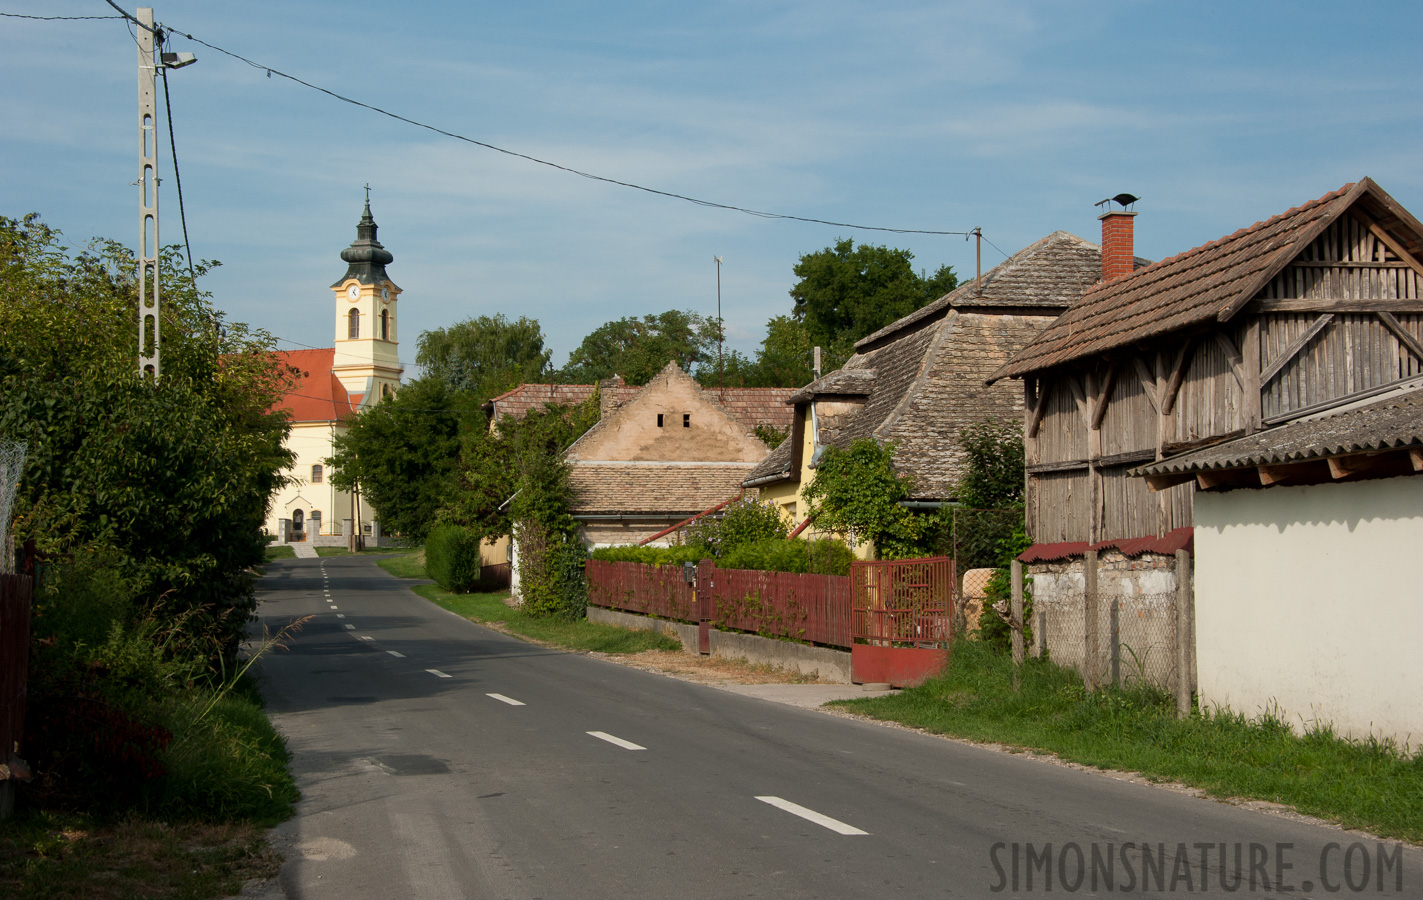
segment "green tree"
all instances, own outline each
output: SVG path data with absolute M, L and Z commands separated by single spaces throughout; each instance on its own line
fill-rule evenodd
M 799 280 L 791 290 L 794 318 L 804 323 L 810 341 L 832 352 L 841 360 L 849 357 L 855 342 L 952 290 L 958 281 L 950 266 L 941 266 L 932 277 L 914 272 L 911 251 L 862 244 L 856 247 L 851 239 L 842 239 L 832 247 L 802 256 L 793 271 Z
M 813 379 L 813 344 L 804 322 L 793 316 L 783 315 L 771 318 L 767 324 L 767 332 L 757 353 L 756 365 L 757 371 L 755 386 L 778 387 L 802 387 Z
M 962 428 L 959 435 L 959 444 L 965 455 L 964 473 L 958 489 L 958 501 L 965 506 L 980 509 L 1004 509 L 1022 506 L 1024 501 L 1025 473 L 1025 453 L 1021 426 L 1016 423 L 991 419 Z
M 591 383 L 617 374 L 633 385 L 645 384 L 670 362 L 676 362 L 685 371 L 695 375 L 709 365 L 714 371 L 719 330 L 717 321 L 691 312 L 672 310 L 663 313 L 639 317 L 629 317 L 606 323 L 588 335 L 570 355 L 568 363 L 558 375 L 564 383 Z
M 484 419 L 474 392 L 452 390 L 443 378 L 428 375 L 404 385 L 399 391 L 351 419 L 347 433 L 333 438 L 333 456 L 325 461 L 332 469 L 331 484 L 342 491 L 359 487 L 363 501 L 375 511 L 384 529 L 422 542 L 455 484 L 462 432 L 483 429 Z
M 544 336 L 537 320 L 521 317 L 511 323 L 502 314 L 472 318 L 448 327 L 423 332 L 418 339 L 416 361 L 424 370 L 425 375 L 441 379 L 452 391 L 467 391 L 473 393 L 481 403 L 525 382 L 536 382 L 548 375 L 552 351 L 544 348 Z
M 60 234 L 32 214 L 19 221 L 0 217 L 0 435 L 29 444 L 15 506 L 17 540 L 35 539 L 43 549 L 108 551 L 149 617 L 168 624 L 172 651 L 198 653 L 213 663 L 232 658 L 255 605 L 249 569 L 263 560 L 261 529 L 270 500 L 292 458 L 282 445 L 288 431 L 285 414 L 272 412 L 293 382 L 293 373 L 274 356 L 269 335 L 223 320 L 190 277 L 177 246 L 163 249 L 159 273 L 163 289 L 161 378 L 155 384 L 137 376 L 135 259 L 130 251 L 113 241 L 97 241 L 75 256 L 60 244 Z M 205 260 L 195 267 L 198 278 L 217 263 Z
M 908 495 L 913 482 L 897 475 L 893 468 L 894 445 L 880 443 L 872 438 L 861 438 L 846 448 L 826 446 L 810 483 L 801 490 L 819 529 L 853 535 L 857 540 L 872 542 L 881 559 L 914 558 L 922 553 L 920 542 L 924 532 L 923 519 L 898 504 Z

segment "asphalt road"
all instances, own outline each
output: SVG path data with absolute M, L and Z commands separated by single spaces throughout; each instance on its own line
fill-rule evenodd
M 1275 894 L 1279 882 L 1318 896 L 1334 884 L 1345 895 L 1423 896 L 1423 852 L 1120 779 L 722 691 L 575 655 L 538 648 L 474 625 L 424 601 L 366 557 L 274 562 L 259 587 L 263 622 L 274 630 L 295 617 L 314 616 L 286 650 L 263 659 L 258 668 L 276 722 L 290 744 L 303 797 L 297 817 L 277 830 L 290 855 L 279 880 L 281 892 L 293 898 L 860 898 L 1033 895 L 1064 892 L 1091 895 L 1095 853 L 1099 894 L 1145 893 Z

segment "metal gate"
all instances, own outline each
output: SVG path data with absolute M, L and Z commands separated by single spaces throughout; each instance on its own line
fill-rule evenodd
M 854 682 L 887 682 L 896 686 L 916 684 L 938 671 L 947 660 L 953 634 L 954 566 L 948 556 L 924 559 L 856 562 L 851 567 L 852 612 L 852 664 Z

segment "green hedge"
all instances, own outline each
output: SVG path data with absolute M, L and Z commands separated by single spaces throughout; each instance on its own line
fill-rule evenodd
M 444 590 L 457 593 L 466 593 L 474 589 L 481 575 L 480 538 L 474 531 L 455 525 L 440 525 L 431 529 L 425 543 L 426 566 L 427 574 Z
M 810 541 L 795 539 L 773 539 L 740 544 L 725 551 L 716 563 L 719 567 L 784 572 L 847 575 L 855 555 L 843 542 L 827 539 Z M 655 565 L 681 565 L 686 562 L 696 563 L 707 556 L 706 548 L 698 546 L 680 546 L 664 548 L 622 546 L 602 548 L 593 551 L 590 558 L 613 562 L 633 562 Z

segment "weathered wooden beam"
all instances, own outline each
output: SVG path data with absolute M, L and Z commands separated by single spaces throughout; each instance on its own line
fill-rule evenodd
M 1423 361 L 1423 345 L 1409 332 L 1403 326 L 1391 312 L 1380 311 L 1377 315 L 1380 320 L 1405 348 L 1417 358 Z
M 1129 451 L 1098 458 L 1094 460 L 1095 464 L 1102 467 L 1107 467 L 1155 461 L 1155 448 Z
M 1228 335 L 1221 331 L 1217 331 L 1214 335 L 1216 341 L 1224 353 L 1231 368 L 1231 373 L 1243 391 L 1247 389 L 1247 384 L 1243 369 L 1243 359 L 1242 355 Z
M 1029 474 L 1039 474 L 1079 470 L 1085 470 L 1089 465 L 1089 459 L 1075 459 L 1043 463 L 1032 464 L 1025 466 L 1025 471 Z
M 1369 313 L 1383 311 L 1406 314 L 1423 312 L 1423 298 L 1394 299 L 1316 298 L 1258 299 L 1251 308 L 1261 313 L 1324 312 L 1347 313 Z
M 1288 267 L 1311 268 L 1370 269 L 1378 270 L 1412 268 L 1410 263 L 1402 261 L 1380 261 L 1366 262 L 1337 260 L 1321 261 L 1309 261 L 1296 259 L 1290 263 Z
M 1423 274 L 1423 264 L 1408 251 L 1401 243 L 1396 240 L 1384 229 L 1374 222 L 1360 219 L 1367 226 L 1370 232 L 1422 276 Z
M 1168 474 L 1149 475 L 1145 477 L 1150 492 L 1154 493 L 1167 490 L 1178 485 L 1194 481 L 1196 476 L 1192 473 L 1172 473 Z
M 1045 378 L 1039 380 L 1036 399 L 1030 412 L 1026 436 L 1031 439 L 1036 437 L 1045 414 L 1048 398 L 1052 388 Z
M 1332 456 L 1327 459 L 1331 477 L 1337 480 L 1356 474 L 1367 467 L 1363 457 L 1337 456 Z
M 1259 465 L 1257 469 L 1261 486 L 1268 486 L 1285 482 L 1299 474 L 1297 466 L 1289 465 Z
M 1423 471 L 1423 449 L 1417 448 L 1410 448 L 1409 455 L 1412 467 L 1414 471 Z
M 1267 384 L 1297 355 L 1307 346 L 1310 341 L 1332 321 L 1335 316 L 1331 313 L 1326 313 L 1319 316 L 1306 330 L 1280 353 L 1278 357 L 1262 370 L 1261 377 L 1261 385 Z
M 1067 375 L 1062 379 L 1067 382 L 1071 390 L 1080 415 L 1082 416 L 1084 423 L 1090 422 L 1087 406 L 1086 394 L 1081 383 L 1079 378 L 1071 375 Z
M 1095 398 L 1090 426 L 1092 430 L 1100 429 L 1110 401 L 1110 397 L 1115 384 L 1119 367 L 1116 361 L 1112 361 L 1108 365 L 1106 373 L 1100 390 Z
M 1139 354 L 1131 358 L 1142 389 L 1148 400 L 1154 412 L 1159 413 L 1160 406 L 1156 388 L 1156 380 Z
M 1202 490 L 1209 490 L 1216 487 L 1238 481 L 1238 474 L 1225 470 L 1204 470 L 1196 473 L 1196 480 L 1198 488 Z
M 1188 369 L 1194 342 L 1194 338 L 1187 338 L 1183 344 L 1162 398 L 1161 409 L 1162 416 L 1169 416 L 1173 409 L 1187 370 Z

